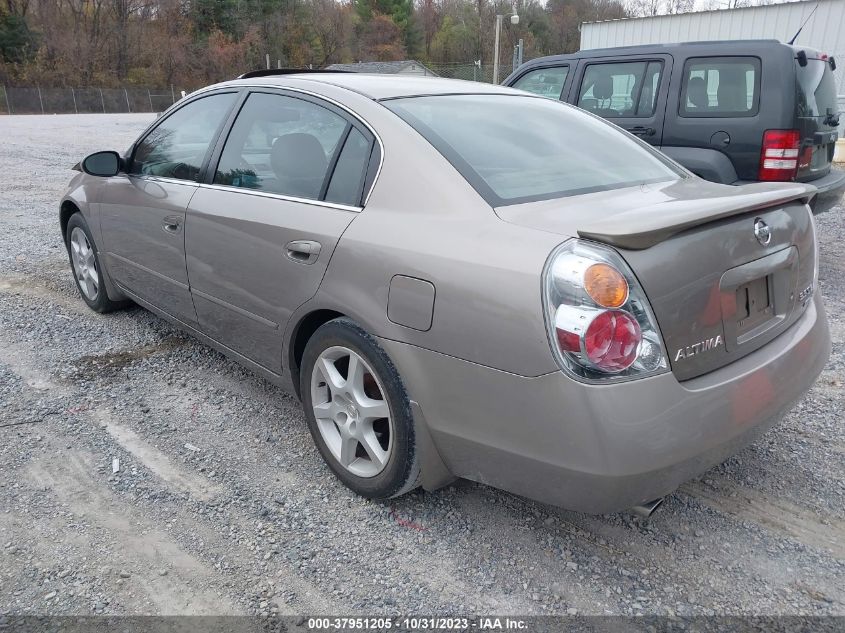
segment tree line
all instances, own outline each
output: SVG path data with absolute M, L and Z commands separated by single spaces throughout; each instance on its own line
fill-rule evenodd
M 339 62 L 415 59 L 432 64 L 471 63 L 492 64 L 495 15 L 512 13 L 511 0 L 0 0 L 0 83 L 11 85 L 70 86 L 171 86 L 190 89 L 265 66 L 268 54 L 272 66 L 318 68 Z M 691 0 L 599 0 L 518 0 L 519 25 L 505 19 L 501 37 L 501 63 L 508 64 L 516 41 L 523 39 L 525 60 L 539 55 L 578 51 L 580 22 L 615 19 L 633 15 L 677 12 L 690 9 Z

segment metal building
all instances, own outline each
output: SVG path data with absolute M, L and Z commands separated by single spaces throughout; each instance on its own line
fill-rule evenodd
M 786 43 L 793 37 L 803 23 L 807 21 L 795 43 L 822 51 L 837 58 L 839 66 L 835 72 L 839 93 L 840 111 L 845 111 L 845 0 L 809 0 L 743 8 L 705 11 L 681 14 L 585 23 L 581 24 L 581 49 L 589 49 L 644 44 L 733 39 L 777 39 Z M 840 136 L 845 135 L 845 124 L 840 129 Z

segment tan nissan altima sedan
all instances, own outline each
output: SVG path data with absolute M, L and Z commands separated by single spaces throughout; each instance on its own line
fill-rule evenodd
M 599 514 L 633 507 L 648 510 L 679 485 L 725 459 L 773 425 L 808 390 L 829 357 L 830 340 L 817 282 L 818 261 L 813 217 L 807 208 L 815 189 L 803 184 L 718 185 L 698 178 L 621 129 L 571 106 L 507 88 L 450 80 L 329 73 L 254 74 L 195 92 L 168 109 L 123 155 L 102 151 L 84 159 L 61 202 L 61 228 L 82 300 L 102 313 L 133 300 L 300 397 L 317 449 L 338 479 L 360 495 L 385 500 L 420 486 L 432 490 L 460 476 L 568 508 Z

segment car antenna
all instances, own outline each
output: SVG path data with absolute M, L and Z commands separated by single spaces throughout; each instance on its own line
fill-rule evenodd
M 801 25 L 796 33 L 793 37 L 788 43 L 789 45 L 793 45 L 799 35 L 806 24 L 816 11 L 819 5 L 817 2 L 813 9 Z

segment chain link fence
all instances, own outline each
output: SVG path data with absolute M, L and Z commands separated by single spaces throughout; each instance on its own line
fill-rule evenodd
M 444 63 L 440 64 L 434 63 L 426 66 L 442 78 L 459 79 L 489 83 L 493 83 L 493 64 L 484 64 L 480 65 L 471 63 L 458 64 L 448 63 Z M 499 80 L 501 81 L 510 74 L 512 68 L 508 65 L 502 65 L 499 70 Z
M 56 88 L 0 86 L 0 114 L 56 114 L 79 113 L 155 113 L 163 111 L 181 97 L 181 92 L 172 87 L 164 89 L 130 87 L 124 88 Z

